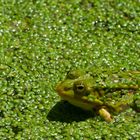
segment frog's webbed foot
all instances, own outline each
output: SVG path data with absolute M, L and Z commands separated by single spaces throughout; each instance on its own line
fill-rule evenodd
M 99 110 L 100 117 L 101 116 L 105 121 L 110 122 L 114 121 L 113 120 L 112 116 L 111 115 L 106 109 L 102 108 Z

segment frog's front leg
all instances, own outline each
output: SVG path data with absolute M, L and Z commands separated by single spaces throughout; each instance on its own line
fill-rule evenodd
M 108 122 L 112 122 L 113 120 L 113 119 L 111 115 L 105 108 L 101 108 L 100 110 L 99 108 L 99 114 L 104 120 Z

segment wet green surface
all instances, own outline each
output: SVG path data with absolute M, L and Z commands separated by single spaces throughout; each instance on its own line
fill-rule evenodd
M 98 116 L 93 116 L 89 113 L 81 110 L 66 103 L 59 103 L 60 99 L 55 91 L 55 87 L 58 81 L 62 80 L 70 69 L 75 68 L 81 68 L 96 67 L 97 69 L 105 69 L 103 68 L 113 69 L 140 70 L 140 28 L 139 24 L 140 20 L 140 2 L 136 1 L 124 0 L 122 3 L 118 0 L 114 1 L 106 0 L 72 0 L 68 1 L 60 0 L 41 0 L 29 2 L 21 0 L 17 1 L 11 0 L 13 1 L 0 1 L 0 64 L 0 140 L 15 139 L 25 139 L 39 140 L 64 139 L 68 140 L 105 139 L 117 140 L 136 139 L 140 139 L 140 118 L 139 114 L 130 109 L 116 116 L 116 122 L 108 124 Z

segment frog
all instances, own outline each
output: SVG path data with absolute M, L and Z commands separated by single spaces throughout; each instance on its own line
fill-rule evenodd
M 62 101 L 66 101 L 75 106 L 84 109 L 82 110 L 86 110 L 94 112 L 107 122 L 112 122 L 114 119 L 113 115 L 121 112 L 129 108 L 130 107 L 134 108 L 140 111 L 140 71 L 124 71 L 122 70 L 118 71 L 114 71 L 106 69 L 102 70 L 91 70 L 93 71 L 79 69 L 76 69 L 69 71 L 64 80 L 60 81 L 57 85 L 56 87 L 56 91 L 61 98 Z M 135 98 L 135 95 L 137 95 L 137 98 Z

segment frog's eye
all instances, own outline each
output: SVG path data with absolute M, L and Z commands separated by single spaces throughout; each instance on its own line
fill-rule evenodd
M 73 74 L 75 73 L 69 72 L 67 76 L 67 79 L 74 79 L 78 78 L 77 75 Z
M 67 79 L 76 79 L 80 77 L 82 75 L 84 75 L 82 71 L 78 70 L 74 70 L 76 71 L 72 71 L 68 72 L 67 77 Z
M 81 84 L 82 85 L 77 85 L 76 87 L 77 91 L 82 92 L 84 90 L 85 86 Z
M 75 92 L 77 93 L 84 94 L 86 91 L 86 85 L 82 82 L 84 81 L 77 81 L 75 82 L 73 87 Z

